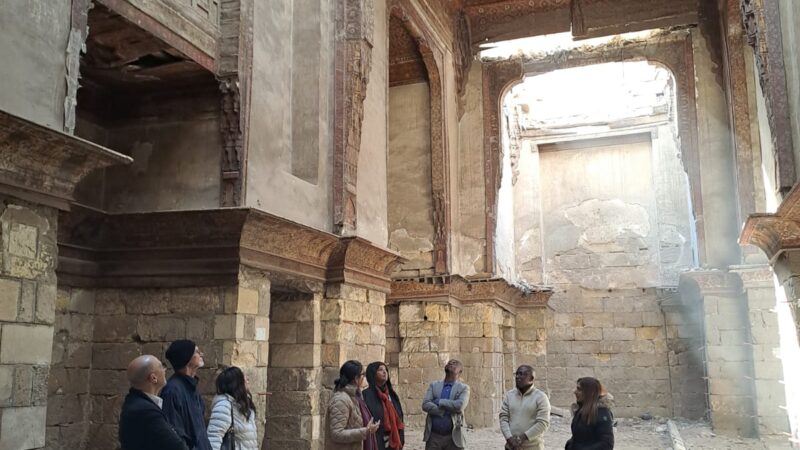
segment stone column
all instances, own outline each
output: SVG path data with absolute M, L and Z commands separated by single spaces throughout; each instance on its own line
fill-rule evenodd
M 504 374 L 503 354 L 504 348 L 500 330 L 503 320 L 503 309 L 492 303 L 467 304 L 462 308 L 459 328 L 461 357 L 464 364 L 464 381 L 471 386 L 472 395 L 467 412 L 469 423 L 476 427 L 491 427 L 496 424 L 502 399 Z
M 737 267 L 733 270 L 741 277 L 746 294 L 750 329 L 750 337 L 748 341 L 752 348 L 758 432 L 760 436 L 781 435 L 789 432 L 788 418 L 785 410 L 786 394 L 783 382 L 784 377 L 783 366 L 779 357 L 781 344 L 776 306 L 775 288 L 772 271 L 768 265 L 762 265 Z
M 705 379 L 704 352 L 705 343 L 704 330 L 704 314 L 702 308 L 702 300 L 690 295 L 683 296 L 676 291 L 664 290 L 658 293 L 660 307 L 663 313 L 668 351 L 669 379 L 672 386 L 671 393 L 672 415 L 697 420 L 704 418 L 707 412 L 707 383 Z
M 59 209 L 68 209 L 76 183 L 91 170 L 132 160 L 114 152 L 0 111 L 0 233 L 0 385 L 0 448 L 19 450 L 42 448 L 45 444 L 49 373 L 52 359 L 57 290 L 55 270 L 58 252 L 56 241 Z
M 435 380 L 442 379 L 444 375 L 443 368 L 449 359 L 459 357 L 458 323 L 460 312 L 458 308 L 448 303 L 404 302 L 399 304 L 399 314 L 400 348 L 398 370 L 398 391 L 406 407 L 406 423 L 413 426 L 424 426 L 425 416 L 421 409 L 423 397 L 429 383 Z
M 514 332 L 516 339 L 516 362 L 510 374 L 507 373 L 506 390 L 511 389 L 514 384 L 513 373 L 518 365 L 527 364 L 533 366 L 536 371 L 536 377 L 535 384 L 538 388 L 550 392 L 547 388 L 548 379 L 552 376 L 558 385 L 570 386 L 570 380 L 566 380 L 566 372 L 563 368 L 559 374 L 549 372 L 547 361 L 547 333 L 548 325 L 552 327 L 552 316 L 546 308 L 517 308 L 514 324 Z
M 268 448 L 316 449 L 320 447 L 322 432 L 321 424 L 324 413 L 321 404 L 321 373 L 322 343 L 321 318 L 322 286 L 318 292 L 288 292 L 273 293 L 270 332 L 270 358 L 268 386 L 272 393 L 268 400 L 265 441 Z
M 694 281 L 696 298 L 702 302 L 704 318 L 705 344 L 705 363 L 707 376 L 710 416 L 714 430 L 721 433 L 745 437 L 756 437 L 755 406 L 755 395 L 753 381 L 753 355 L 750 346 L 750 331 L 747 306 L 747 300 L 744 295 L 739 277 L 734 274 L 718 271 L 698 272 L 682 274 L 682 283 L 690 279 Z
M 57 252 L 56 241 L 57 215 L 56 210 L 3 196 L 0 223 L 2 234 L 2 268 L 0 272 L 0 353 L 0 412 L 0 448 L 26 449 L 43 447 L 45 443 L 45 426 L 47 395 L 47 381 L 51 362 L 56 295 L 54 266 Z
M 222 365 L 237 366 L 243 370 L 248 380 L 249 388 L 256 406 L 257 417 L 265 417 L 267 412 L 267 396 L 269 349 L 270 325 L 270 281 L 265 273 L 241 265 L 238 280 L 238 286 L 225 289 L 223 313 L 214 316 L 214 340 L 217 347 L 221 348 L 221 354 L 217 362 Z M 258 421 L 259 436 L 264 436 L 264 421 Z M 196 328 L 190 328 L 193 322 L 188 322 L 187 333 L 195 332 Z

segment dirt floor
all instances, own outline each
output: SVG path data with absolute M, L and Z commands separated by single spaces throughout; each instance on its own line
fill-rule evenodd
M 666 450 L 672 448 L 665 419 L 655 419 L 648 421 L 637 419 L 617 419 L 617 426 L 615 430 L 616 450 Z M 712 432 L 710 426 L 704 422 L 676 421 L 688 450 L 773 450 L 790 448 L 786 442 L 773 442 L 769 445 L 755 439 L 735 439 L 718 436 Z M 488 449 L 503 449 L 504 440 L 498 429 L 486 429 L 468 430 L 467 434 L 468 444 L 467 449 L 479 450 Z M 545 437 L 546 449 L 563 449 L 564 443 L 571 437 L 569 420 L 554 415 L 551 419 L 551 426 Z M 411 429 L 406 432 L 406 450 L 424 450 L 421 429 Z

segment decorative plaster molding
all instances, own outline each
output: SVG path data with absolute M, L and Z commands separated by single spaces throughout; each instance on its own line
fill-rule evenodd
M 117 164 L 128 164 L 132 162 L 131 158 L 90 142 L 32 122 L 0 110 L 0 192 L 33 202 L 68 210 L 73 199 L 73 192 L 77 183 L 91 171 Z

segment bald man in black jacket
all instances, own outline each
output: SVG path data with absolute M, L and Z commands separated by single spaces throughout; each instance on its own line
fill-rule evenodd
M 167 420 L 161 408 L 162 400 L 156 395 L 166 383 L 164 365 L 153 355 L 143 355 L 136 358 L 129 364 L 127 373 L 131 388 L 125 399 L 120 417 L 119 432 L 119 438 L 122 450 L 189 450 L 185 443 L 179 436 Z

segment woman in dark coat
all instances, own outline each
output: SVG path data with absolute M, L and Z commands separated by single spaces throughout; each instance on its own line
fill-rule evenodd
M 603 395 L 603 389 L 601 384 L 597 379 L 590 377 L 585 377 L 577 380 L 577 384 L 575 392 L 576 402 L 572 407 L 573 415 L 571 426 L 572 438 L 568 440 L 565 446 L 565 450 L 612 450 L 614 446 L 613 417 L 609 395 Z
M 403 448 L 404 442 L 404 434 L 403 411 L 399 398 L 392 386 L 386 364 L 382 362 L 373 362 L 366 368 L 366 377 L 370 387 L 362 392 L 363 397 L 371 414 L 376 421 L 380 421 L 380 426 L 376 434 L 378 450 L 399 450 Z

